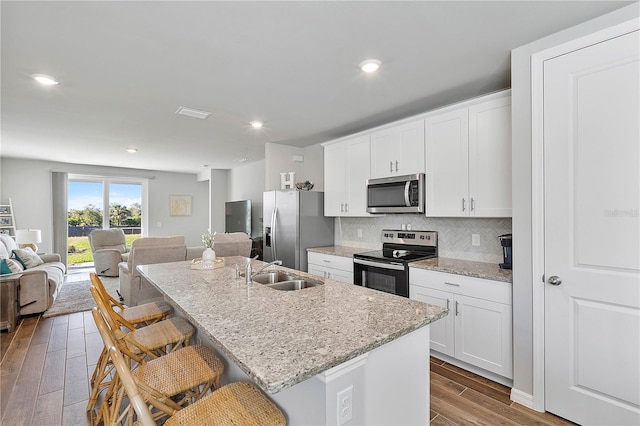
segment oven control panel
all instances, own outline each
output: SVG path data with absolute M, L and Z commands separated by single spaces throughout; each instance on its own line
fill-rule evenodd
M 394 230 L 383 230 L 381 239 L 383 243 L 409 244 L 414 245 L 433 246 L 437 246 L 437 231 L 416 231 Z

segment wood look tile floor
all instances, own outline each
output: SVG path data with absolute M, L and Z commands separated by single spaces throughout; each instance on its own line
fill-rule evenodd
M 12 333 L 0 332 L 0 425 L 86 425 L 91 424 L 85 410 L 89 394 L 89 381 L 102 347 L 102 343 L 89 311 L 45 319 L 38 315 L 23 318 L 19 326 Z M 509 397 L 511 389 L 431 357 L 431 425 L 572 425 L 572 423 L 548 413 L 538 413 L 511 401 Z M 81 271 L 67 275 L 66 282 L 88 279 L 88 272 Z

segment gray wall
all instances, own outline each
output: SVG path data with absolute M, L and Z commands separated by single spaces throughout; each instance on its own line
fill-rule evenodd
M 265 144 L 265 173 L 264 177 L 265 183 L 264 187 L 266 191 L 280 189 L 280 173 L 295 172 L 295 181 L 297 182 L 309 180 L 314 183 L 313 191 L 324 191 L 324 152 L 322 146 L 319 144 L 304 148 L 300 148 L 284 145 L 272 143 Z M 305 160 L 301 162 L 292 160 L 294 156 L 302 156 Z
M 120 168 L 7 158 L 1 158 L 0 163 L 0 203 L 7 203 L 10 197 L 13 202 L 17 226 L 21 228 L 32 228 L 41 229 L 43 242 L 38 247 L 43 251 L 52 251 L 52 214 L 51 171 L 66 171 L 70 173 L 126 176 L 131 177 L 150 177 L 148 187 L 148 211 L 144 212 L 149 220 L 148 236 L 184 235 L 188 245 L 201 245 L 201 234 L 208 228 L 208 182 L 196 182 L 196 175 Z M 192 216 L 169 216 L 169 198 L 171 194 L 192 196 Z
M 513 245 L 514 259 L 513 312 L 514 388 L 526 394 L 533 395 L 533 301 L 531 212 L 532 202 L 531 186 L 532 182 L 531 97 L 531 56 L 536 53 L 631 19 L 638 18 L 638 3 L 635 4 L 547 37 L 516 49 L 512 51 L 512 121 L 513 218 Z
M 265 189 L 264 181 L 265 171 L 265 160 L 262 160 L 240 166 L 229 170 L 229 178 L 228 201 L 252 200 L 252 238 L 262 235 L 262 221 L 263 193 Z

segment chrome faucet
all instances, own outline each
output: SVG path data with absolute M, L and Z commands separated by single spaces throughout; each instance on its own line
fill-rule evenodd
M 275 260 L 271 262 L 270 262 L 263 266 L 258 270 L 252 274 L 251 275 L 250 271 L 249 269 L 248 275 L 252 278 L 268 267 L 274 265 L 282 265 L 282 261 L 280 260 Z

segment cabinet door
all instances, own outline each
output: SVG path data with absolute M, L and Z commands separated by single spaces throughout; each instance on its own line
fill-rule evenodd
M 345 183 L 346 159 L 345 153 L 346 149 L 344 144 L 327 145 L 324 149 L 324 175 L 325 179 L 324 200 L 324 204 L 325 216 L 340 216 L 344 214 L 344 206 L 346 202 L 346 187 Z
M 454 346 L 454 316 L 451 310 L 454 295 L 451 293 L 430 289 L 415 285 L 410 285 L 410 298 L 415 300 L 450 309 L 447 316 L 430 324 L 430 349 L 453 357 L 455 355 Z
M 367 203 L 367 191 L 366 182 L 370 175 L 370 140 L 369 135 L 356 138 L 346 144 L 346 201 L 347 205 L 345 209 L 348 216 L 370 216 L 366 211 Z
M 321 266 L 312 264 L 308 264 L 308 273 L 319 276 L 325 278 L 327 277 L 327 268 L 325 268 Z
M 371 135 L 371 177 L 376 178 L 397 175 L 404 175 L 425 172 L 424 153 L 425 149 L 424 126 L 424 120 L 417 120 L 376 132 Z
M 328 278 L 346 283 L 353 284 L 353 272 L 346 271 L 335 269 L 330 269 L 328 272 Z
M 455 305 L 451 307 L 455 317 L 455 357 L 460 360 L 474 365 L 508 378 L 512 378 L 512 306 L 489 301 L 460 295 L 455 295 Z
M 425 127 L 426 151 L 426 216 L 439 217 L 463 217 L 468 215 L 468 108 L 458 110 L 426 118 Z
M 511 97 L 505 97 L 480 104 L 469 108 L 469 181 L 470 215 L 477 217 L 511 217 L 511 178 L 512 174 L 511 165 Z
M 370 157 L 371 177 L 376 178 L 390 176 L 396 174 L 395 169 L 395 162 L 400 153 L 398 143 L 397 145 L 398 137 L 397 131 L 393 127 L 380 131 L 371 134 L 371 153 Z
M 420 173 L 425 173 L 425 120 L 417 120 L 397 127 L 400 150 L 400 158 L 397 159 L 398 162 L 395 167 L 396 174 L 401 175 Z

